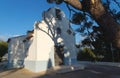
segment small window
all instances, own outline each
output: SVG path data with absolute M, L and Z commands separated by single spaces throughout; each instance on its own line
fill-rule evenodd
M 69 29 L 68 28 L 67 32 L 70 36 L 72 33 L 73 32 Z
M 59 20 L 63 19 L 61 17 L 61 10 L 60 9 L 56 9 L 56 18 Z
M 56 31 L 57 29 L 57 34 L 60 35 L 61 34 L 61 30 L 58 26 L 57 28 Z

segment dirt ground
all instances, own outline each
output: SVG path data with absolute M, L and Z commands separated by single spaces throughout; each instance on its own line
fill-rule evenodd
M 36 73 L 31 72 L 25 69 L 19 69 L 5 70 L 1 70 L 0 73 L 0 78 L 120 78 L 120 67 L 107 66 L 97 65 L 87 65 L 84 70 L 79 70 L 71 72 L 63 73 L 62 74 L 58 73 L 56 73 L 53 69 L 52 71 L 50 70 L 45 72 L 44 70 L 44 72 Z

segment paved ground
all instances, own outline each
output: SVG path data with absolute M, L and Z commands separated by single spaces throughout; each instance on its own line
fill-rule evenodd
M 120 78 L 120 67 L 105 66 L 97 65 L 88 65 L 84 70 L 80 70 L 72 72 L 67 73 L 59 74 L 53 71 L 51 71 L 53 72 L 49 71 L 38 73 L 34 73 L 29 71 L 25 69 L 20 69 L 6 70 L 2 71 L 1 69 L 0 74 L 0 78 Z

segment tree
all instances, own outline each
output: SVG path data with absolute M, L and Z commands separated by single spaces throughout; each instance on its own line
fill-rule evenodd
M 87 58 L 89 58 L 90 61 L 90 58 L 89 57 L 85 57 L 84 56 L 86 53 L 84 51 L 85 48 L 88 47 L 90 47 L 88 48 L 92 50 L 91 51 L 96 57 L 97 58 L 93 58 L 97 61 L 109 61 L 113 62 L 111 61 L 118 62 L 120 61 L 120 49 L 116 48 L 117 47 L 112 46 L 112 44 L 106 41 L 102 32 L 101 31 L 100 27 L 93 27 L 93 31 L 86 35 L 88 36 L 82 41 L 82 46 L 80 47 L 84 49 L 81 49 L 81 50 L 78 55 L 79 59 L 80 60 L 84 59 L 82 58 L 83 56 L 85 60 Z M 88 56 L 91 54 L 87 54 Z
M 8 45 L 7 42 L 1 41 L 0 42 L 0 62 L 2 60 L 2 56 L 3 56 L 7 53 L 8 49 Z
M 86 28 L 85 26 L 84 28 L 85 25 L 90 27 L 89 28 L 93 25 L 89 25 L 90 23 L 88 21 L 87 17 L 89 17 L 94 20 L 95 20 L 95 21 L 102 30 L 101 32 L 103 32 L 103 34 L 105 38 L 104 38 L 107 42 L 111 43 L 114 47 L 120 48 L 120 23 L 119 25 L 120 21 L 120 12 L 116 11 L 116 10 L 111 8 L 110 6 L 113 1 L 118 7 L 117 11 L 119 8 L 120 10 L 120 2 L 117 0 L 47 0 L 49 3 L 56 2 L 56 4 L 61 4 L 62 2 L 66 3 L 69 10 L 74 12 L 73 17 L 71 22 L 75 24 L 80 24 L 80 26 L 84 26 L 82 28 L 80 27 L 82 30 Z M 70 8 L 69 6 L 71 6 L 76 9 L 76 10 Z M 76 11 L 77 9 L 79 11 Z M 81 25 L 82 24 L 84 25 Z
M 84 48 L 78 52 L 77 60 L 79 60 L 82 61 L 80 60 L 85 61 L 97 61 L 97 58 L 93 51 L 89 48 Z

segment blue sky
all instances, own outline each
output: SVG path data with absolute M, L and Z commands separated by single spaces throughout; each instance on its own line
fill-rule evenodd
M 69 12 L 65 5 L 63 3 L 62 5 L 50 4 L 47 3 L 46 0 L 0 0 L 0 39 L 6 40 L 10 37 L 16 36 L 18 35 L 22 35 L 26 34 L 27 29 L 28 30 L 32 30 L 33 28 L 34 22 L 36 21 L 40 21 L 42 16 L 41 13 L 51 7 L 56 6 L 62 9 L 65 13 L 67 17 L 69 16 Z M 79 34 L 75 35 L 77 36 L 77 43 L 78 41 L 83 39 Z
M 7 38 L 19 35 L 23 35 L 26 34 L 26 31 L 29 30 L 33 29 L 34 22 L 40 20 L 41 20 L 42 15 L 40 14 L 45 10 L 46 10 L 51 7 L 55 6 L 59 7 L 66 12 L 64 13 L 68 15 L 68 11 L 64 4 L 60 5 L 53 4 L 49 4 L 45 1 L 47 0 L 0 0 L 0 39 L 8 40 L 7 39 Z

